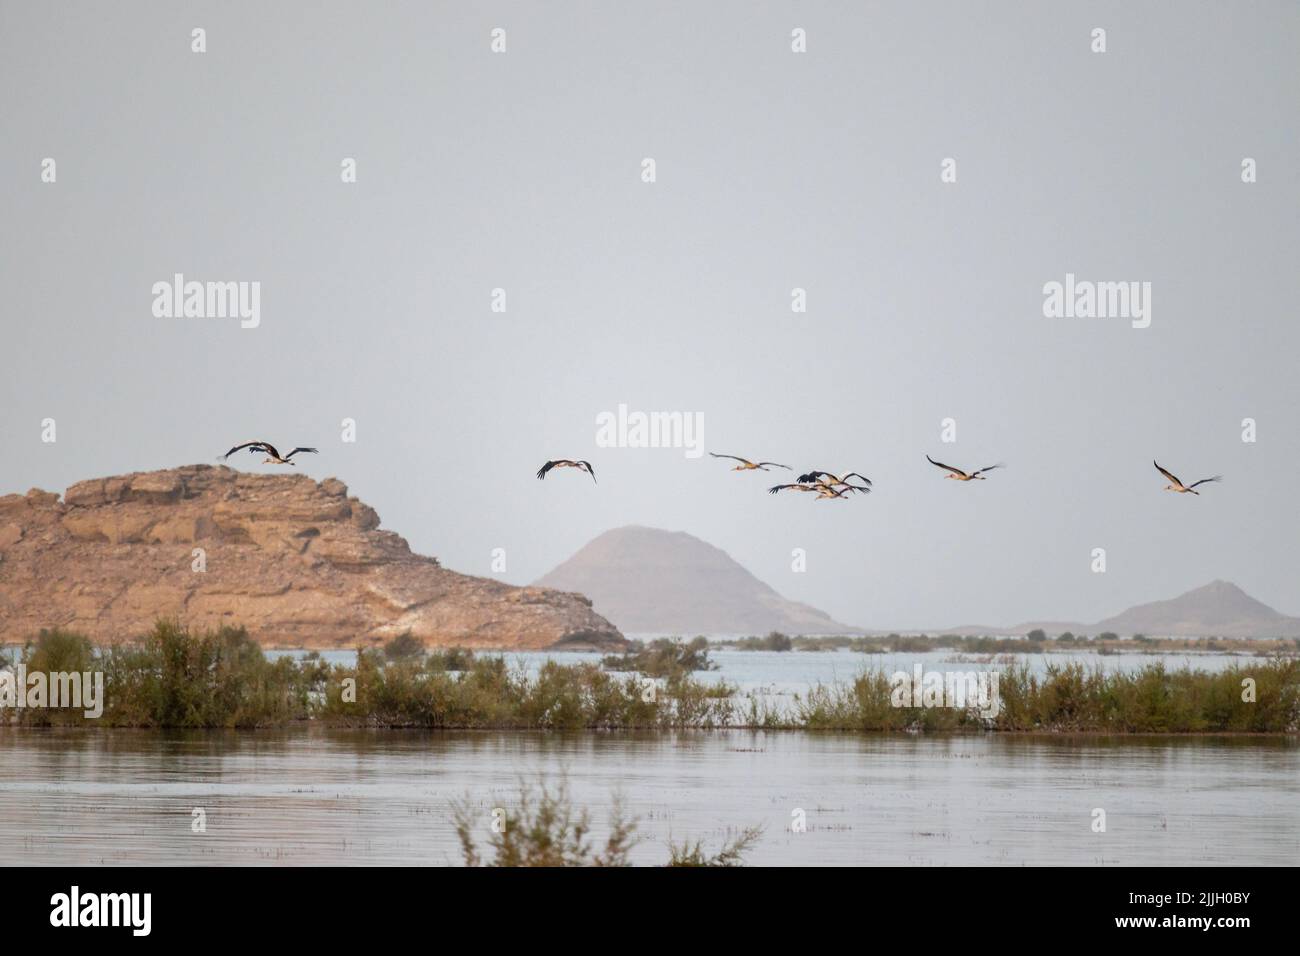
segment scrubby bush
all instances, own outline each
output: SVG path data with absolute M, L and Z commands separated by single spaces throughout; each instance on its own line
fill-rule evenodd
M 726 840 L 718 851 L 710 856 L 703 850 L 703 840 L 689 841 L 678 844 L 669 842 L 670 857 L 666 867 L 735 867 L 743 865 L 743 857 L 761 837 L 762 826 L 752 826 L 742 830 L 739 834 Z
M 615 796 L 605 839 L 599 850 L 594 846 L 588 811 L 574 809 L 565 779 L 553 787 L 541 780 L 535 785 L 521 781 L 517 807 L 506 811 L 500 826 L 494 826 L 486 846 L 481 845 L 475 835 L 483 831 L 488 810 L 467 796 L 452 805 L 453 820 L 465 865 L 472 867 L 630 867 L 630 851 L 641 841 L 637 833 L 638 821 L 625 815 L 620 797 Z M 702 840 L 669 845 L 668 867 L 733 867 L 743 865 L 743 857 L 761 837 L 762 827 L 751 826 L 725 841 L 715 854 L 705 852 Z
M 530 784 L 521 784 L 518 808 L 506 814 L 502 827 L 494 827 L 488 843 L 491 853 L 489 860 L 474 835 L 482 826 L 483 811 L 473 805 L 469 797 L 453 805 L 453 819 L 466 866 L 517 867 L 613 867 L 630 866 L 629 853 L 638 841 L 635 831 L 637 823 L 624 817 L 620 802 L 616 800 L 604 847 L 595 852 L 590 841 L 591 829 L 587 810 L 574 811 L 565 781 L 552 788 L 543 781 L 535 788 Z
M 709 660 L 708 639 L 698 635 L 688 643 L 678 639 L 661 638 L 648 643 L 636 642 L 622 655 L 609 655 L 602 659 L 602 666 L 609 670 L 640 673 L 650 677 L 672 678 L 698 671 L 716 670 L 716 665 Z
M 444 650 L 436 650 L 429 653 L 425 659 L 425 667 L 432 671 L 466 671 L 471 669 L 475 661 L 475 656 L 472 650 L 461 648 L 452 648 Z
M 412 635 L 409 630 L 393 638 L 383 646 L 384 656 L 391 661 L 406 660 L 422 656 L 424 652 L 424 646 L 422 641 Z
M 768 651 L 783 652 L 792 651 L 795 642 L 788 636 L 780 632 L 772 631 L 765 637 L 752 636 L 741 639 L 734 643 L 737 649 L 749 651 Z
M 161 621 L 138 645 L 113 647 L 105 656 L 107 706 L 104 720 L 107 724 L 190 728 L 209 727 L 251 727 L 280 724 L 307 716 L 309 688 L 296 661 L 285 656 L 271 663 L 243 628 L 223 627 L 215 631 L 193 633 L 174 622 Z

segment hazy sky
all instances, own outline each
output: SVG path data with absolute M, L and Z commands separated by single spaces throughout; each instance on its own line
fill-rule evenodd
M 492 548 L 506 548 L 508 581 L 531 582 L 604 529 L 634 523 L 687 531 L 721 547 L 783 593 L 868 628 L 1008 623 L 1039 617 L 1092 620 L 1223 577 L 1286 612 L 1300 615 L 1298 357 L 1300 284 L 1300 7 L 1293 3 L 755 3 L 0 3 L 0 492 L 58 489 L 88 477 L 208 461 L 242 439 L 320 447 L 298 470 L 342 479 L 417 549 L 462 572 L 489 574 Z M 764 494 L 779 474 L 732 474 L 722 462 L 672 449 L 597 448 L 595 417 L 618 407 L 702 414 L 704 449 L 870 475 L 876 493 L 842 504 Z M 242 330 L 238 318 L 155 318 L 151 287 L 180 271 L 188 280 L 261 282 L 260 327 Z M 1071 272 L 1085 280 L 1151 282 L 1151 327 L 1120 318 L 1044 318 L 1042 286 Z M 984 483 L 946 482 L 924 455 L 965 467 L 1007 462 Z M 1153 457 L 1187 481 L 1223 473 L 1201 497 L 1165 493 Z M 571 470 L 533 479 L 544 460 L 590 458 L 600 483 Z M 192 28 L 206 29 L 207 53 L 191 53 Z M 490 52 L 494 27 L 506 29 L 507 53 Z M 357 183 L 341 182 L 343 158 L 356 158 Z M 807 313 L 791 312 L 793 288 L 807 290 Z M 1244 157 L 1256 159 L 1258 182 L 1242 183 Z M 806 29 L 807 53 L 791 52 L 793 29 Z M 57 442 L 42 443 L 42 419 L 56 419 Z M 506 289 L 506 313 L 490 310 L 492 289 Z M 793 548 L 807 550 L 807 572 L 791 571 Z M 356 419 L 357 442 L 341 441 L 342 419 Z M 1106 29 L 1106 53 L 1091 52 L 1093 28 Z M 957 183 L 940 182 L 946 157 L 956 159 Z M 939 440 L 947 417 L 957 420 L 956 444 Z M 1096 547 L 1106 548 L 1107 573 L 1090 570 Z M 1257 442 L 1241 441 L 1245 417 L 1257 420 Z M 44 158 L 56 160 L 57 182 L 41 182 Z M 641 181 L 645 157 L 656 160 L 656 182 Z M 237 467 L 273 471 L 242 454 Z

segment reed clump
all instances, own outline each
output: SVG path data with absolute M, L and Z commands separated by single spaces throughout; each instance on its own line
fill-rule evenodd
M 1281 658 L 1215 672 L 1186 668 L 1170 669 L 1160 661 L 1132 671 L 1108 673 L 1081 663 L 1048 664 L 1043 674 L 1035 674 L 1023 662 L 999 671 L 995 708 L 967 701 L 964 706 L 895 706 L 894 681 L 883 670 L 864 673 L 848 684 L 820 685 L 797 697 L 788 721 L 769 717 L 762 725 L 771 728 L 788 727 L 809 730 L 938 732 L 964 730 L 1017 732 L 1188 733 L 1300 733 L 1300 660 Z

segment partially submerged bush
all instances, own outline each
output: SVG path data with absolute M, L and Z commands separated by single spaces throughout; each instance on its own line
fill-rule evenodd
M 428 653 L 425 659 L 425 667 L 432 671 L 469 671 L 475 662 L 475 656 L 472 650 L 461 648 L 451 648 L 444 650 L 436 650 Z
M 743 857 L 761 837 L 763 828 L 759 826 L 751 826 L 742 830 L 735 836 L 725 840 L 717 852 L 710 855 L 703 850 L 703 840 L 687 841 L 680 844 L 669 843 L 670 858 L 667 867 L 735 867 L 743 865 Z
M 338 670 L 328 686 L 319 713 L 334 723 L 398 727 L 578 730 L 582 729 L 701 728 L 729 726 L 734 710 L 733 687 L 706 687 L 688 678 L 676 678 L 663 685 L 632 675 L 614 676 L 591 664 L 564 665 L 554 661 L 545 662 L 534 677 L 509 669 L 502 657 L 476 658 L 461 672 L 431 669 L 408 662 L 383 664 L 374 652 L 361 652 L 354 671 Z M 346 677 L 356 681 L 351 701 L 345 693 Z
M 604 842 L 599 850 L 594 849 L 588 811 L 574 811 L 566 780 L 562 779 L 554 788 L 541 779 L 536 785 L 521 781 L 518 807 L 494 817 L 486 847 L 481 846 L 475 835 L 487 827 L 487 810 L 467 797 L 452 804 L 453 820 L 465 865 L 473 867 L 622 867 L 631 865 L 630 852 L 641 841 L 637 834 L 638 821 L 625 815 L 620 797 L 615 796 Z M 729 867 L 743 865 L 743 858 L 761 836 L 762 827 L 752 825 L 726 841 L 714 855 L 704 852 L 702 840 L 676 845 L 670 841 L 668 867 Z
M 224 627 L 212 632 L 193 633 L 172 622 L 160 621 L 140 642 L 97 651 L 86 637 L 62 631 L 43 631 L 25 647 L 22 662 L 29 682 L 36 674 L 102 674 L 103 693 L 102 712 L 96 717 L 86 717 L 83 707 L 31 707 L 18 710 L 14 719 L 28 725 L 67 723 L 186 728 L 279 725 L 307 716 L 313 675 L 319 676 L 319 666 L 300 664 L 285 656 L 271 663 L 243 628 Z
M 92 670 L 97 657 L 94 646 L 90 640 L 84 636 L 59 629 L 40 630 L 34 641 L 28 643 L 24 649 L 24 661 L 29 671 L 54 672 L 84 672 Z
M 21 664 L 26 675 L 41 674 L 43 683 L 38 693 L 39 706 L 30 706 L 29 686 L 18 686 L 19 673 L 16 669 L 0 678 L 6 685 L 0 694 L 12 693 L 15 699 L 4 704 L 17 704 L 18 695 L 22 695 L 24 707 L 11 712 L 12 718 L 26 726 L 54 726 L 79 724 L 92 708 L 102 712 L 103 702 L 99 695 L 103 685 L 103 679 L 96 685 L 92 672 L 100 669 L 94 646 L 86 637 L 59 629 L 40 630 L 36 638 L 25 645 L 17 663 Z M 6 718 L 6 711 L 0 709 L 0 719 Z
M 1080 663 L 1048 664 L 1044 674 L 1036 675 L 1023 663 L 998 672 L 998 714 L 982 714 L 973 704 L 965 708 L 892 706 L 890 675 L 878 670 L 861 675 L 850 684 L 819 685 L 797 698 L 789 723 L 768 719 L 766 727 L 792 726 L 803 729 L 872 731 L 981 729 L 1015 731 L 1150 733 L 1249 732 L 1296 733 L 1300 728 L 1300 660 L 1280 659 L 1258 665 L 1213 672 L 1183 668 L 1172 672 L 1159 662 L 1134 671 L 1107 673 Z
M 466 866 L 519 867 L 613 867 L 630 866 L 629 852 L 637 842 L 636 821 L 627 819 L 616 797 L 605 843 L 599 851 L 594 851 L 590 839 L 591 829 L 587 810 L 573 810 L 566 780 L 562 781 L 553 789 L 542 780 L 535 789 L 531 784 L 521 783 L 518 809 L 504 815 L 493 829 L 488 844 L 492 855 L 488 860 L 475 839 L 475 832 L 483 826 L 482 811 L 474 807 L 468 797 L 453 805 L 453 819 Z
M 112 725 L 149 726 L 189 728 L 216 727 L 251 727 L 280 724 L 307 717 L 309 688 L 302 668 L 288 656 L 269 662 L 259 645 L 242 628 L 224 627 L 195 634 L 175 623 L 162 621 L 138 645 L 113 647 L 100 658 L 106 673 L 106 710 L 102 722 Z
M 773 631 L 764 637 L 758 637 L 754 636 L 743 638 L 735 642 L 735 647 L 740 650 L 786 652 L 791 651 L 794 646 L 794 642 L 789 636 L 779 632 Z
M 678 639 L 659 638 L 647 644 L 636 640 L 623 655 L 611 655 L 604 658 L 601 663 L 606 669 L 625 672 L 636 672 L 651 677 L 674 678 L 697 671 L 715 670 L 717 665 L 709 660 L 708 639 L 699 635 L 689 642 Z
M 423 642 L 413 636 L 409 630 L 393 638 L 383 646 L 383 654 L 389 661 L 400 660 L 405 660 L 422 656 L 424 652 Z

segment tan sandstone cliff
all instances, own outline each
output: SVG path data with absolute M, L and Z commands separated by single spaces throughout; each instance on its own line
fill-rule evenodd
M 194 466 L 91 480 L 72 485 L 63 496 L 38 490 L 0 497 L 0 643 L 20 642 L 42 628 L 61 626 L 107 643 L 143 634 L 158 617 L 177 618 L 191 626 L 242 625 L 263 645 L 332 648 L 381 641 L 407 630 L 431 645 L 513 649 L 620 646 L 623 636 L 580 595 L 540 587 L 519 587 L 444 570 L 435 559 L 413 554 L 403 537 L 378 529 L 380 517 L 336 479 L 245 474 L 226 467 Z M 194 570 L 200 549 L 206 570 Z

